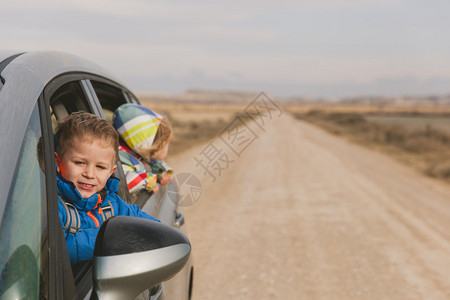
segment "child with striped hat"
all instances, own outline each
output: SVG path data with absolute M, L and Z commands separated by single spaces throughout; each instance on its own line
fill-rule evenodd
M 124 170 L 129 191 L 133 193 L 146 189 L 155 193 L 159 190 L 158 183 L 164 186 L 170 181 L 173 171 L 164 161 L 173 135 L 171 126 L 161 115 L 143 106 L 135 104 L 128 103 L 120 106 L 114 113 L 113 125 L 120 137 L 119 157 Z

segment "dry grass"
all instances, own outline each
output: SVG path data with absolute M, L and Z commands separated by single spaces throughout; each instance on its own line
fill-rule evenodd
M 418 169 L 429 176 L 436 178 L 442 179 L 450 183 L 450 135 L 446 132 L 436 129 L 431 125 L 425 126 L 419 129 L 415 128 L 407 128 L 394 123 L 385 124 L 378 122 L 369 122 L 363 113 L 335 112 L 326 112 L 318 110 L 312 110 L 306 113 L 293 113 L 296 117 L 316 124 L 335 134 L 340 135 L 360 144 L 368 146 L 389 154 L 398 159 Z M 418 115 L 423 116 L 423 113 Z
M 172 120 L 172 124 L 174 131 L 174 137 L 170 147 L 170 154 L 174 155 L 179 153 L 194 146 L 199 144 L 204 143 L 213 139 L 220 134 L 221 131 L 223 131 L 227 124 L 224 120 L 220 119 L 215 120 L 197 121 L 180 121 L 176 120 Z
M 315 111 L 320 111 L 326 113 L 348 113 L 371 114 L 406 114 L 410 115 L 431 114 L 450 114 L 450 106 L 428 105 L 366 105 L 362 104 L 358 105 L 354 104 L 328 103 L 324 103 L 320 104 L 307 104 L 303 105 L 287 104 L 283 106 L 285 110 L 295 114 L 298 113 L 303 113 L 303 114 Z
M 244 105 L 215 103 L 211 104 L 199 103 L 190 103 L 182 102 L 178 103 L 168 102 L 169 103 L 142 101 L 143 105 L 150 108 L 167 117 L 173 128 L 174 136 L 170 146 L 169 155 L 175 155 L 201 143 L 205 143 L 220 135 L 220 134 L 235 117 L 240 116 L 245 106 Z
M 428 105 L 374 105 L 329 103 L 305 104 L 280 103 L 285 111 L 289 112 L 297 117 L 319 125 L 333 133 L 386 153 L 432 177 L 442 179 L 450 183 L 450 142 L 449 133 L 439 130 L 432 126 L 405 127 L 401 122 L 376 122 L 371 120 L 381 116 L 388 116 L 391 121 L 397 116 L 422 117 L 438 116 L 445 118 L 450 117 L 450 106 Z M 201 143 L 204 143 L 217 137 L 236 116 L 240 114 L 248 104 L 249 96 L 235 95 L 236 101 L 228 99 L 224 101 L 188 101 L 184 99 L 176 101 L 170 98 L 169 101 L 152 101 L 151 98 L 141 97 L 142 104 L 166 116 L 172 124 L 174 131 L 174 138 L 171 144 L 169 155 L 174 155 Z M 239 98 L 247 100 L 239 103 Z

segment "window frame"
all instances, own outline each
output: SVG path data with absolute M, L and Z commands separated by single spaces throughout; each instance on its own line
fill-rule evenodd
M 98 97 L 94 87 L 91 81 L 96 81 L 104 84 L 109 85 L 120 90 L 126 102 L 124 103 L 133 103 L 140 104 L 138 98 L 130 91 L 120 84 L 111 80 L 98 76 L 90 74 L 88 75 L 86 74 L 85 78 L 88 85 L 89 89 L 95 100 L 94 102 L 97 106 L 97 108 L 100 113 L 99 115 L 106 119 L 103 111 L 103 107 L 101 106 L 101 102 Z
M 46 175 L 47 205 L 47 223 L 49 243 L 49 295 L 53 295 L 49 299 L 60 299 L 75 294 L 75 286 L 70 268 L 70 262 L 66 246 L 58 213 L 57 191 L 56 180 L 56 171 L 54 161 L 54 157 L 52 149 L 54 148 L 49 99 L 45 97 L 45 93 L 41 93 L 38 100 L 39 111 L 41 124 L 42 138 L 42 143 L 44 158 L 44 164 Z
M 49 288 L 56 297 L 55 299 L 65 299 L 77 296 L 82 298 L 90 292 L 93 286 L 92 275 L 92 264 L 83 263 L 72 268 L 60 223 L 58 212 L 57 196 L 56 173 L 54 162 L 54 158 L 51 154 L 54 147 L 53 132 L 50 108 L 54 103 L 51 103 L 51 98 L 59 88 L 68 83 L 73 82 L 78 82 L 84 94 L 88 112 L 95 114 L 106 119 L 103 109 L 92 84 L 91 80 L 97 81 L 114 87 L 120 90 L 124 98 L 127 103 L 134 102 L 138 99 L 131 92 L 118 83 L 96 75 L 83 73 L 66 73 L 58 76 L 51 80 L 45 87 L 39 98 L 40 102 L 40 107 L 41 123 L 45 145 L 44 149 L 47 176 L 48 204 L 49 249 L 51 256 L 49 259 L 51 273 L 50 282 L 52 284 Z M 119 160 L 117 163 L 118 167 L 114 175 L 120 178 L 121 185 L 120 186 L 119 195 L 128 203 L 130 198 L 123 170 Z M 65 287 L 60 289 L 57 287 Z

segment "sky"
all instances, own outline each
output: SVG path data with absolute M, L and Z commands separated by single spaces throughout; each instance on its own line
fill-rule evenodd
M 33 50 L 52 50 L 68 52 L 90 60 L 102 66 L 117 76 L 133 91 L 178 94 L 193 89 L 228 91 L 265 92 L 280 97 L 318 97 L 337 98 L 367 96 L 407 96 L 450 95 L 450 1 L 446 0 L 346 0 L 212 1 L 198 0 L 182 1 L 118 0 L 15 0 L 2 2 L 0 11 L 1 49 L 26 51 Z

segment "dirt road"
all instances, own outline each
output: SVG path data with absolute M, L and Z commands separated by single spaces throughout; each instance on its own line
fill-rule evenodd
M 433 181 L 382 155 L 345 141 L 306 123 L 294 119 L 285 113 L 267 126 L 239 157 L 233 157 L 234 161 L 215 181 L 201 170 L 195 160 L 205 149 L 205 144 L 169 160 L 176 171 L 193 172 L 202 182 L 202 196 L 195 205 L 184 209 L 194 253 L 195 267 L 194 299 L 395 299 L 450 299 L 450 187 Z

